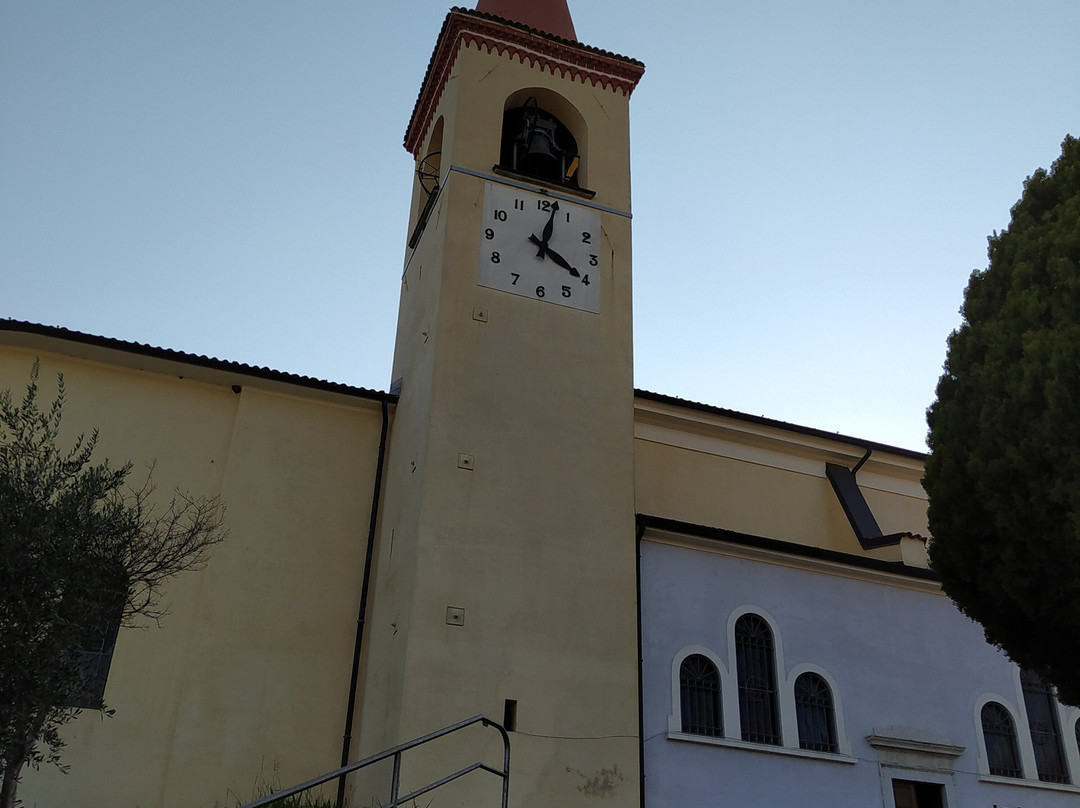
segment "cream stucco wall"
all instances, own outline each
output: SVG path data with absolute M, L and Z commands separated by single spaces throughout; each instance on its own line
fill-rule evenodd
M 178 487 L 203 495 L 220 495 L 227 506 L 228 539 L 216 548 L 207 569 L 177 577 L 165 592 L 169 613 L 160 627 L 120 631 L 105 698 L 116 714 L 110 719 L 88 710 L 64 730 L 69 776 L 50 768 L 26 773 L 20 795 L 28 805 L 155 806 L 234 804 L 234 796 L 247 799 L 259 777 L 290 783 L 334 768 L 339 760 L 381 418 L 379 401 L 54 339 L 0 331 L 0 386 L 20 396 L 34 358 L 40 357 L 42 399 L 48 403 L 55 391 L 56 372 L 63 372 L 66 384 L 65 433 L 101 430 L 96 458 L 135 462 L 134 480 L 152 463 L 161 497 Z
M 638 513 L 856 555 L 866 554 L 885 560 L 901 560 L 901 547 L 887 547 L 868 553 L 863 550 L 826 475 L 826 462 L 854 468 L 867 449 L 852 439 L 833 438 L 821 433 L 675 404 L 638 399 L 635 426 L 636 505 Z M 857 474 L 859 486 L 884 535 L 905 532 L 927 537 L 926 496 L 921 486 L 922 460 L 909 452 L 876 447 Z M 912 554 L 907 547 L 909 561 L 925 567 L 924 552 Z

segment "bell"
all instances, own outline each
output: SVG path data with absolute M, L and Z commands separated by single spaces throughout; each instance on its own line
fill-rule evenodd
M 555 141 L 555 126 L 548 121 L 538 120 L 532 126 L 531 131 L 525 134 L 525 148 L 522 157 L 522 165 L 526 171 L 547 173 L 554 170 L 556 165 L 561 161 Z
M 520 161 L 521 169 L 529 173 L 546 175 L 559 171 L 561 164 L 561 152 L 554 142 L 555 132 L 555 123 L 538 117 L 526 132 L 524 146 Z

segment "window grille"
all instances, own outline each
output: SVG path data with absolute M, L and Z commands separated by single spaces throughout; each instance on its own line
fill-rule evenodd
M 746 614 L 737 619 L 735 627 L 735 641 L 740 713 L 741 736 L 744 741 L 776 745 L 781 743 L 775 667 L 775 650 L 772 632 L 767 622 L 757 614 Z
M 1022 772 L 1014 724 L 1010 713 L 1001 704 L 994 702 L 987 702 L 981 710 L 981 722 L 990 774 L 1005 777 L 1022 778 Z
M 1060 728 L 1057 715 L 1056 703 L 1051 686 L 1037 674 L 1030 671 L 1021 671 L 1020 678 L 1035 756 L 1036 766 L 1040 781 L 1059 783 L 1068 783 L 1069 779 L 1065 765 Z
M 834 709 L 831 691 L 824 678 L 815 673 L 804 673 L 797 678 L 794 687 L 794 692 L 800 748 L 825 752 L 838 752 Z
M 723 729 L 720 674 L 716 666 L 704 655 L 694 654 L 686 657 L 680 666 L 680 690 L 681 724 L 683 732 L 709 736 L 723 736 Z

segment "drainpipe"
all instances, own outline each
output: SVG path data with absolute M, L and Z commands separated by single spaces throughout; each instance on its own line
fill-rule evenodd
M 354 645 L 350 684 L 344 729 L 341 762 L 341 767 L 347 766 L 350 762 L 353 719 L 357 693 L 359 672 L 368 598 L 379 505 L 387 435 L 388 431 L 388 407 L 385 397 L 382 401 L 382 425 L 373 492 L 360 601 Z M 339 780 L 336 804 L 338 808 L 344 805 L 346 783 L 344 774 Z

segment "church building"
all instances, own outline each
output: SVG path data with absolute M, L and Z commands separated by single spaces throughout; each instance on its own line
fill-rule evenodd
M 395 794 L 419 806 L 837 808 L 1066 808 L 1080 799 L 1080 710 L 1059 704 L 1051 688 L 1018 669 L 954 608 L 928 566 L 923 454 L 633 388 L 630 107 L 644 64 L 578 41 L 566 0 L 480 0 L 474 9 L 452 8 L 441 27 L 404 139 L 416 165 L 404 265 L 391 385 L 376 391 L 25 322 L 0 319 L 0 387 L 18 393 L 39 358 L 43 400 L 61 371 L 68 391 L 66 430 L 101 432 L 97 456 L 155 464 L 158 488 L 221 496 L 230 533 L 203 570 L 179 576 L 168 587 L 169 614 L 162 627 L 118 632 L 102 696 L 114 717 L 88 709 L 63 729 L 68 775 L 51 768 L 25 771 L 19 794 L 27 806 L 237 806 L 264 788 L 291 786 L 478 716 L 485 719 L 348 775 L 342 792 L 353 808 L 391 805 Z M 429 792 L 427 786 L 478 763 L 483 765 Z

